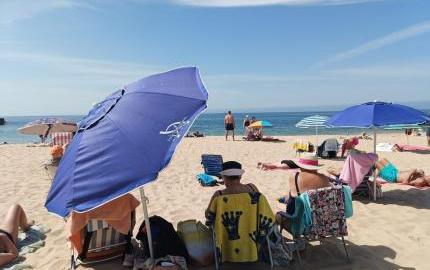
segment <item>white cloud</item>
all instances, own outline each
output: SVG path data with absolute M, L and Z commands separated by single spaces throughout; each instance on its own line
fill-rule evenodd
M 360 67 L 350 68 L 336 69 L 325 71 L 322 73 L 330 76 L 334 76 L 340 78 L 350 78 L 359 77 L 367 79 L 378 78 L 389 78 L 398 80 L 425 79 L 430 79 L 430 63 L 417 63 L 413 64 L 407 63 L 400 63 L 398 64 L 386 65 L 374 66 Z
M 72 79 L 78 76 L 85 82 L 92 83 L 96 83 L 102 80 L 105 84 L 114 83 L 127 83 L 131 80 L 135 80 L 145 76 L 163 70 L 159 67 L 135 63 L 103 60 L 87 58 L 82 58 L 59 56 L 48 54 L 27 53 L 15 52 L 6 53 L 0 54 L 0 59 L 12 62 L 10 63 L 15 65 L 30 64 L 34 64 L 40 68 L 43 68 L 50 71 L 63 79 L 68 77 Z M 55 80 L 55 75 L 50 78 Z
M 38 15 L 42 13 L 54 10 L 61 9 L 80 8 L 96 10 L 96 8 L 87 1 L 79 0 L 11 0 L 13 1 L 6 0 L 2 0 L 0 3 L 0 25 L 8 25 L 20 20 L 30 18 Z
M 334 63 L 340 62 L 344 60 L 356 57 L 364 54 L 368 52 L 382 48 L 416 36 L 430 32 L 430 20 L 429 20 L 408 27 L 371 41 L 365 43 L 355 48 L 339 53 L 333 57 L 318 63 L 314 66 L 319 67 Z
M 368 2 L 373 2 L 384 1 L 382 0 L 169 0 L 172 2 L 178 4 L 194 6 L 209 7 L 230 7 L 253 6 L 281 5 L 298 6 L 303 6 L 326 5 L 341 5 L 356 4 Z

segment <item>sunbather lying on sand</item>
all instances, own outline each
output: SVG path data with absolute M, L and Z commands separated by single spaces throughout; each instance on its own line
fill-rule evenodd
M 377 171 L 378 176 L 387 181 L 393 183 L 401 183 L 411 185 L 417 187 L 421 187 L 430 186 L 430 176 L 425 176 L 424 171 L 422 170 L 414 169 L 407 171 L 399 171 L 391 162 L 384 158 L 379 160 L 375 164 Z
M 272 163 L 268 163 L 258 162 L 257 167 L 258 169 L 265 170 L 272 170 L 279 169 L 283 170 L 294 169 L 298 169 L 299 167 L 291 160 L 283 160 L 282 162 L 281 160 L 281 165 L 277 165 Z
M 15 204 L 10 207 L 7 212 L 0 225 L 0 266 L 5 265 L 13 260 L 18 257 L 18 251 L 16 247 L 16 243 L 18 238 L 18 231 L 20 227 L 24 231 L 26 231 L 33 225 L 34 221 L 28 221 L 26 215 L 24 211 L 20 205 Z

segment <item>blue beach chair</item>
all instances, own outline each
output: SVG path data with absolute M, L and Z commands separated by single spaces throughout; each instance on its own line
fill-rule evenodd
M 201 157 L 202 159 L 201 164 L 203 165 L 205 173 L 209 175 L 220 177 L 221 177 L 220 172 L 222 171 L 222 167 L 223 159 L 221 155 L 205 154 L 204 153 Z

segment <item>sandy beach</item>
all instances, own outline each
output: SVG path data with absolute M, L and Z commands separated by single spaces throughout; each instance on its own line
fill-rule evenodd
M 430 248 L 430 189 L 422 190 L 397 184 L 385 184 L 383 188 L 383 198 L 374 203 L 367 200 L 353 202 L 354 216 L 348 220 L 349 235 L 346 240 L 352 261 L 350 265 L 346 263 L 340 239 L 330 241 L 322 246 L 317 245 L 308 247 L 303 257 L 304 269 L 430 269 L 430 261 L 425 255 Z M 291 146 L 298 137 L 285 136 L 282 143 L 233 141 L 227 141 L 222 137 L 185 138 L 179 146 L 169 167 L 161 173 L 157 181 L 148 185 L 145 189 L 150 200 L 149 205 L 150 215 L 157 214 L 167 219 L 175 225 L 180 221 L 190 219 L 204 220 L 204 211 L 213 192 L 223 187 L 202 187 L 196 182 L 195 175 L 201 172 L 200 156 L 204 153 L 221 154 L 225 160 L 236 160 L 242 163 L 246 171 L 242 182 L 252 182 L 266 195 L 274 211 L 284 210 L 285 206 L 275 202 L 276 198 L 288 192 L 287 171 L 260 171 L 256 167 L 258 161 L 277 163 L 284 159 L 294 158 L 295 153 Z M 49 160 L 49 147 L 27 147 L 23 145 L 0 145 L 0 164 L 2 165 L 0 177 L 0 211 L 4 210 L 9 203 L 20 203 L 31 218 L 52 228 L 46 239 L 46 245 L 34 253 L 26 256 L 25 263 L 32 265 L 36 269 L 68 269 L 70 264 L 70 251 L 67 247 L 63 220 L 47 212 L 43 205 L 51 183 L 46 171 L 42 165 Z M 423 154 L 407 152 L 382 152 L 378 154 L 390 160 L 401 170 L 420 168 L 430 175 L 430 154 Z M 405 134 L 379 134 L 377 142 L 406 143 Z M 87 269 L 123 269 L 119 261 L 113 261 Z M 340 160 L 322 160 L 324 170 L 330 166 L 341 168 L 344 161 Z M 357 148 L 361 150 L 372 151 L 373 140 L 361 140 Z M 427 138 L 411 136 L 409 144 L 424 145 Z M 142 222 L 142 212 L 138 209 L 138 223 Z M 260 264 L 257 267 L 268 269 L 270 265 Z M 309 136 L 309 141 L 315 141 L 315 137 Z M 319 141 L 329 136 L 320 136 Z M 139 196 L 135 190 L 134 195 Z

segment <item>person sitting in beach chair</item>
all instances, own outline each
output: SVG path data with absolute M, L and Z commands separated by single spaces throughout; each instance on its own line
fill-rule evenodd
M 421 187 L 430 186 L 430 176 L 426 176 L 423 170 L 418 169 L 414 169 L 406 171 L 399 171 L 397 167 L 386 159 L 384 158 L 377 161 L 375 165 L 377 170 L 377 175 L 387 182 L 394 183 L 400 183 L 409 185 L 421 188 Z
M 72 270 L 79 264 L 87 264 L 110 260 L 120 257 L 124 257 L 123 265 L 128 267 L 133 266 L 134 261 L 131 240 L 132 233 L 135 223 L 135 209 L 140 203 L 132 194 L 126 194 L 99 207 L 83 213 L 73 212 L 67 221 L 67 237 L 72 249 Z
M 344 164 L 341 170 L 334 168 L 328 168 L 327 171 L 330 175 L 334 177 L 333 182 L 339 183 L 346 184 L 352 189 L 353 195 L 357 195 L 371 198 L 373 195 L 374 185 L 368 180 L 373 174 L 375 162 L 378 160 L 378 155 L 371 153 L 367 153 L 359 151 L 355 149 L 355 150 L 350 153 L 346 159 Z M 378 182 L 376 186 L 377 190 L 376 193 L 378 197 L 382 196 L 382 191 L 381 187 Z
M 354 138 L 344 139 L 341 150 L 341 157 L 343 158 L 345 154 L 346 151 L 349 151 L 356 148 L 354 147 L 359 144 L 359 139 L 356 137 L 352 137 Z
M 289 185 L 290 189 L 289 194 L 285 196 L 278 199 L 278 201 L 286 203 L 286 210 L 288 214 L 293 214 L 295 210 L 295 199 L 302 193 L 308 190 L 322 188 L 330 186 L 329 178 L 325 175 L 318 172 L 318 169 L 322 166 L 318 162 L 318 157 L 311 153 L 306 153 L 301 158 L 294 160 L 295 165 L 300 168 L 300 172 L 290 176 L 289 179 Z M 277 215 L 277 221 L 280 221 L 281 217 Z
M 19 254 L 16 246 L 18 238 L 18 232 L 20 228 L 25 232 L 29 230 L 34 223 L 34 221 L 28 221 L 26 214 L 21 206 L 17 204 L 13 204 L 8 210 L 6 214 L 2 219 L 0 226 L 0 266 L 3 266 L 11 262 L 17 258 Z
M 218 261 L 225 262 L 256 262 L 259 258 L 259 249 L 262 243 L 267 240 L 267 234 L 274 223 L 274 215 L 264 195 L 260 193 L 255 185 L 251 184 L 241 184 L 241 178 L 244 172 L 240 163 L 233 161 L 223 162 L 223 170 L 221 174 L 227 188 L 215 192 L 211 199 L 208 207 L 205 213 L 207 220 L 207 224 L 213 228 L 216 251 L 216 265 L 218 268 Z

